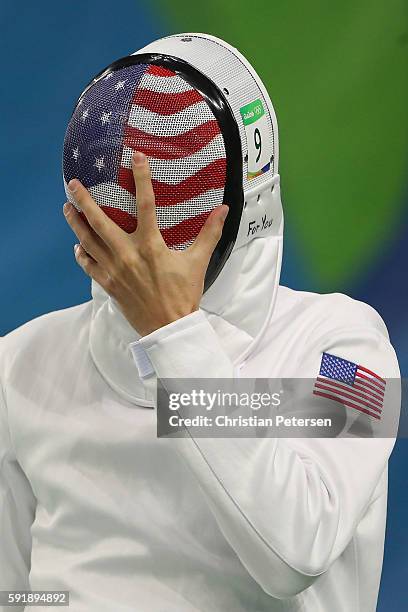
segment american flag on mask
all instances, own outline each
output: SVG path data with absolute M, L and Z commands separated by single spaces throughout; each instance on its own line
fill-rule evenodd
M 183 249 L 193 242 L 211 211 L 223 202 L 226 173 L 226 154 L 224 140 L 218 123 L 203 96 L 179 75 L 165 67 L 151 64 L 134 64 L 109 73 L 95 82 L 83 95 L 69 123 L 64 142 L 64 178 L 66 183 L 75 176 L 85 185 L 95 200 L 112 219 L 127 232 L 135 231 L 137 224 L 137 204 L 131 164 L 132 153 L 136 150 L 144 152 L 149 159 L 155 196 L 158 224 L 164 239 L 170 248 Z
M 323 352 L 319 374 L 315 381 L 313 393 L 318 396 L 338 402 L 349 408 L 357 410 L 379 420 L 382 413 L 386 381 L 376 373 L 365 367 L 328 353 Z

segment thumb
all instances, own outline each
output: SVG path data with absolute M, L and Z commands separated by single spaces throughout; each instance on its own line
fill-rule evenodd
M 200 255 L 209 260 L 217 244 L 221 237 L 225 220 L 229 211 L 229 207 L 224 204 L 215 208 L 208 217 L 194 242 L 191 246 L 189 250 L 198 252 Z

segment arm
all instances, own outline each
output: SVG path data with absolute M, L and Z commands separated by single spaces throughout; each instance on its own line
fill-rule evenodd
M 31 539 L 30 528 L 34 519 L 35 507 L 35 499 L 30 485 L 14 454 L 9 429 L 4 392 L 0 382 L 0 590 L 29 590 L 29 579 L 31 548 Z M 10 608 L 0 606 L 0 611 L 5 611 Z M 25 606 L 13 608 L 22 611 Z
M 392 438 L 368 439 L 291 438 L 236 439 L 182 438 L 173 440 L 184 460 L 192 469 L 225 536 L 249 572 L 268 594 L 281 598 L 290 597 L 305 589 L 337 559 L 350 541 L 384 471 L 394 443 Z M 137 344 L 143 347 L 158 377 L 169 378 L 208 377 L 232 377 L 232 366 L 220 346 L 214 331 L 202 313 L 194 313 L 141 338 Z M 313 351 L 305 368 L 312 378 L 317 375 L 323 350 L 364 365 L 386 378 L 398 378 L 399 374 L 395 354 L 388 340 L 376 329 L 340 330 L 319 341 L 320 350 Z M 399 407 L 394 396 L 384 407 L 384 411 L 398 413 Z M 327 402 L 327 411 L 336 410 L 336 402 L 315 398 L 316 403 Z M 364 417 L 369 428 L 369 417 Z

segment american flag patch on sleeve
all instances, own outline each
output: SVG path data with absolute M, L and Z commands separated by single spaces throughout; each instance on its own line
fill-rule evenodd
M 347 360 L 328 353 L 323 353 L 319 372 L 314 385 L 313 394 L 319 396 L 339 402 L 345 406 L 362 412 L 377 419 L 381 419 L 386 381 L 373 371 Z

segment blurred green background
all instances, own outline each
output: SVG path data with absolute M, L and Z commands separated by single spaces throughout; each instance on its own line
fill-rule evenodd
M 182 0 L 160 3 L 169 22 L 178 24 L 176 30 L 211 32 L 225 39 L 242 51 L 254 65 L 269 89 L 279 120 L 281 147 L 280 171 L 282 175 L 287 225 L 302 257 L 302 265 L 320 291 L 337 291 L 356 281 L 384 250 L 406 218 L 406 194 L 408 159 L 408 4 L 406 0 L 377 1 L 369 0 L 348 0 L 330 3 L 325 0 L 257 3 L 241 0 L 222 2 L 209 0 L 203 5 Z

